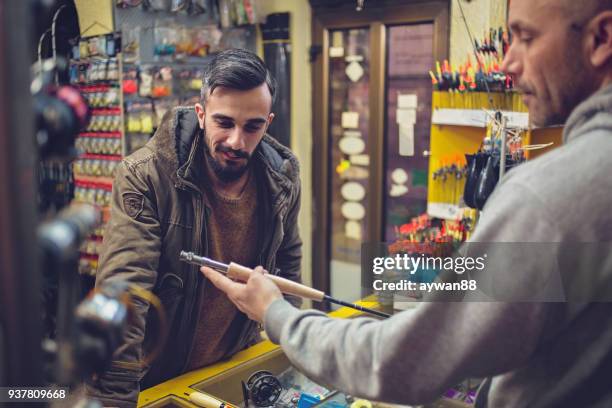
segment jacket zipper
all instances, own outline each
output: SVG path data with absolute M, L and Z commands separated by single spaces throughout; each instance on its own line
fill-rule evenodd
M 187 329 L 191 327 L 191 319 L 193 311 L 199 297 L 198 293 L 199 287 L 198 270 L 197 266 L 192 266 L 193 272 L 195 279 L 194 285 L 188 285 L 186 289 L 187 293 L 185 298 L 186 300 L 184 308 L 185 313 L 183 315 L 180 327 L 182 338 L 190 338 L 189 333 Z M 197 253 L 201 253 L 202 229 L 200 225 L 202 221 L 202 212 L 201 208 L 202 200 L 202 194 L 195 186 L 190 183 L 185 182 L 183 183 L 193 189 L 194 227 L 194 244 L 193 251 Z M 184 356 L 184 360 L 181 365 L 181 370 L 177 375 L 183 373 L 187 366 L 193 343 L 193 335 L 189 341 L 182 342 L 182 348 L 178 358 Z
M 189 364 L 195 340 L 195 327 L 200 317 L 202 299 L 202 293 L 204 292 L 207 281 L 204 277 L 202 280 L 202 288 L 197 287 L 197 291 L 195 296 L 194 303 L 189 310 L 189 314 L 187 322 L 189 329 L 187 336 L 191 335 L 190 340 L 185 344 L 189 344 L 189 348 L 185 351 L 185 359 L 181 372 L 185 372 Z M 201 243 L 203 237 L 207 237 L 207 233 L 206 222 L 201 222 L 204 217 L 204 221 L 208 221 L 208 208 L 204 205 L 203 217 L 201 215 L 197 218 L 201 224 L 201 228 L 198 228 L 199 232 L 198 236 Z M 195 270 L 196 282 L 200 282 L 200 274 L 198 266 L 194 266 Z M 208 240 L 205 238 L 206 247 L 201 255 L 208 256 L 209 252 L 208 244 Z M 192 318 L 194 311 L 197 317 L 192 323 Z M 203 197 L 200 196 L 199 204 L 203 204 Z M 200 247 L 204 247 L 201 244 Z

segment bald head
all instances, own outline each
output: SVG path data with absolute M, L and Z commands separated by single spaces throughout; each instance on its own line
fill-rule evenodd
M 548 3 L 551 3 L 553 7 L 558 6 L 570 17 L 584 19 L 590 18 L 603 11 L 612 9 L 612 0 L 544 0 Z
M 513 42 L 504 62 L 503 70 L 514 77 L 518 88 L 523 94 L 534 124 L 544 126 L 564 123 L 571 112 L 578 104 L 602 87 L 612 83 L 612 0 L 512 0 L 509 9 L 509 26 L 513 34 Z

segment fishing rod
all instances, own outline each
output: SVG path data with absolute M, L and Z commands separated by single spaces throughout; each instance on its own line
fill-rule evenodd
M 352 303 L 343 301 L 327 295 L 322 291 L 304 285 L 278 276 L 267 274 L 266 277 L 270 279 L 283 293 L 321 302 L 327 301 L 339 305 L 344 306 L 386 319 L 392 315 Z M 180 260 L 191 264 L 208 267 L 232 279 L 244 282 L 248 281 L 253 269 L 234 263 L 227 264 L 205 257 L 196 255 L 192 252 L 181 251 L 180 256 Z

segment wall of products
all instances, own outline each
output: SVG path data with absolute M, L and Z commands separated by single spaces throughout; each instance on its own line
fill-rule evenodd
M 95 276 L 104 232 L 104 224 L 108 221 L 113 179 L 117 166 L 123 158 L 146 144 L 154 133 L 166 112 L 177 106 L 194 104 L 200 100 L 203 71 L 205 65 L 215 53 L 228 48 L 243 48 L 256 51 L 256 24 L 260 22 L 259 6 L 255 0 L 200 0 L 166 1 L 118 0 L 114 2 L 114 33 L 78 38 L 72 42 L 72 55 L 69 68 L 70 83 L 79 89 L 88 101 L 91 112 L 91 119 L 87 127 L 76 138 L 75 145 L 78 155 L 72 166 L 72 176 L 67 190 L 74 194 L 73 201 L 93 204 L 102 208 L 103 224 L 84 243 L 81 249 L 80 273 Z

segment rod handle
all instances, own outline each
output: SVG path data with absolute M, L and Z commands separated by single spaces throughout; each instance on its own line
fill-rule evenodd
M 208 408 L 219 408 L 224 406 L 223 402 L 209 395 L 199 392 L 192 392 L 189 396 L 189 400 L 195 404 L 201 407 Z
M 324 292 L 315 289 L 279 276 L 268 274 L 266 274 L 266 277 L 273 281 L 280 290 L 283 293 L 321 302 L 325 296 Z M 253 270 L 249 268 L 232 262 L 229 264 L 228 273 L 229 278 L 245 282 L 248 280 Z

